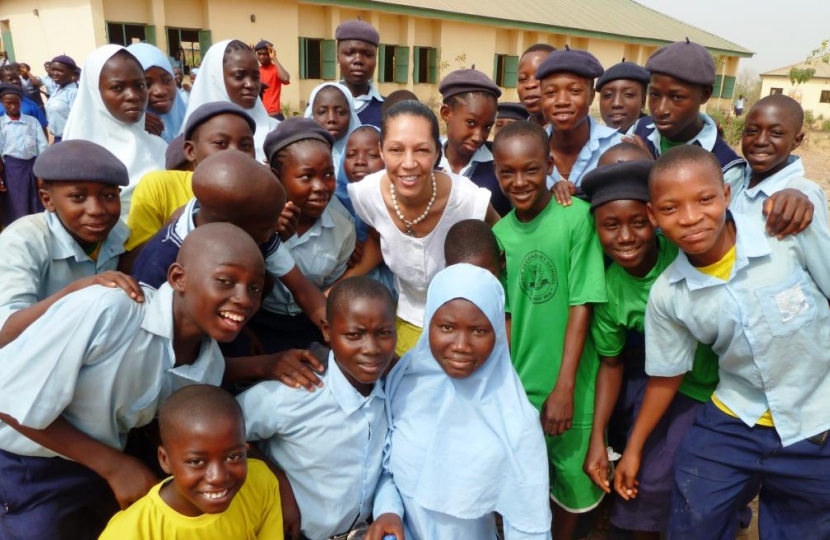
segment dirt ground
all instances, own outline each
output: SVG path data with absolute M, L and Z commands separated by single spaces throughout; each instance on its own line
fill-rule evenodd
M 802 157 L 808 178 L 819 183 L 830 198 L 830 133 L 811 132 L 806 135 L 803 145 L 794 153 Z

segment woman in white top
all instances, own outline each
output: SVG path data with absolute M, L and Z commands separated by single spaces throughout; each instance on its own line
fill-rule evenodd
M 400 356 L 415 345 L 422 330 L 427 288 L 433 276 L 445 266 L 443 247 L 447 232 L 453 224 L 465 219 L 482 219 L 493 225 L 498 219 L 498 215 L 489 204 L 491 192 L 475 185 L 468 178 L 434 170 L 440 158 L 439 127 L 437 117 L 427 106 L 415 101 L 404 101 L 390 108 L 383 118 L 380 138 L 381 152 L 386 169 L 347 186 L 357 215 L 370 227 L 362 258 L 347 274 L 363 275 L 384 261 L 395 275 L 395 283 L 400 296 L 397 310 L 398 344 L 395 352 Z

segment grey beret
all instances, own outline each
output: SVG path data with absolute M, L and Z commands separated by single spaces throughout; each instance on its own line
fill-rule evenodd
M 297 117 L 290 117 L 283 121 L 271 132 L 266 137 L 264 144 L 264 151 L 269 161 L 281 150 L 294 143 L 304 140 L 311 139 L 318 140 L 325 143 L 331 147 L 335 143 L 331 134 L 319 124 L 311 118 Z
M 165 153 L 165 166 L 166 170 L 181 170 L 185 169 L 188 162 L 184 153 L 184 135 L 180 134 L 170 142 Z
M 595 168 L 583 177 L 581 187 L 584 192 L 590 199 L 590 207 L 592 211 L 598 207 L 610 202 L 618 200 L 635 200 L 645 202 L 649 202 L 648 176 L 655 161 L 643 159 L 632 161 L 613 163 Z
M 216 101 L 203 104 L 193 111 L 188 120 L 183 133 L 185 140 L 190 140 L 195 130 L 200 126 L 209 120 L 217 116 L 225 114 L 234 114 L 244 119 L 251 128 L 252 132 L 256 132 L 256 124 L 252 117 L 243 109 L 239 106 L 229 101 Z
M 647 86 L 650 81 L 650 73 L 644 68 L 633 62 L 623 61 L 608 68 L 598 80 L 596 84 L 596 90 L 598 91 L 607 83 L 618 80 L 632 80 Z
M 536 71 L 535 77 L 540 80 L 552 74 L 562 72 L 571 73 L 587 79 L 595 79 L 599 77 L 603 74 L 603 67 L 595 56 L 587 51 L 572 49 L 566 45 L 564 49 L 559 49 L 552 52 L 541 62 Z
M 687 37 L 686 41 L 672 43 L 657 50 L 648 59 L 645 68 L 652 73 L 657 73 L 667 75 L 689 83 L 707 86 L 713 85 L 715 81 L 716 69 L 713 59 L 704 46 L 690 42 Z
M 528 120 L 529 114 L 521 103 L 509 102 L 501 102 L 503 103 L 498 103 L 497 108 L 498 111 L 497 118 L 501 118 L 519 120 Z
M 356 40 L 367 42 L 377 47 L 380 39 L 378 31 L 368 23 L 359 19 L 355 19 L 341 23 L 337 28 L 335 32 L 335 38 L 337 41 Z
M 113 154 L 105 148 L 95 143 L 84 140 L 66 140 L 52 145 L 36 158 L 33 171 L 36 177 L 46 181 L 89 181 L 112 185 L 125 186 L 129 185 L 129 174 L 125 165 Z
M 78 69 L 76 62 L 70 57 L 66 55 L 58 55 L 51 60 L 51 62 L 56 62 L 61 63 L 70 67 L 71 69 L 76 70 Z
M 0 96 L 8 94 L 12 94 L 22 98 L 22 92 L 20 88 L 13 84 L 9 83 L 0 83 Z
M 445 100 L 450 97 L 461 94 L 472 92 L 482 92 L 490 94 L 497 98 L 502 95 L 502 91 L 488 76 L 481 72 L 474 69 L 460 69 L 450 73 L 442 79 L 439 85 L 439 92 Z
M 274 45 L 272 43 L 268 41 L 263 39 L 258 42 L 254 45 L 254 51 L 258 50 L 265 49 Z

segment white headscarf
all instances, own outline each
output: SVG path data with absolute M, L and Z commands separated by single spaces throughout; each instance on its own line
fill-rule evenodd
M 467 264 L 457 264 L 444 269 L 435 276 L 428 289 L 423 332 L 415 348 L 404 356 L 388 376 L 387 389 L 392 436 L 387 465 L 400 492 L 426 509 L 464 519 L 476 519 L 494 512 L 501 514 L 517 529 L 529 533 L 542 533 L 550 529 L 548 461 L 546 447 L 538 413 L 530 403 L 511 361 L 506 337 L 503 288 L 497 279 L 486 270 Z M 496 343 L 488 360 L 466 379 L 453 379 L 446 374 L 432 355 L 429 342 L 430 320 L 442 305 L 458 297 L 470 301 L 486 315 L 496 334 Z M 426 401 L 435 405 L 436 412 L 419 418 L 406 417 L 405 429 L 418 432 L 409 434 L 424 444 L 395 444 L 395 410 L 407 411 L 400 406 L 409 400 Z
M 162 139 L 145 132 L 143 113 L 138 121 L 132 124 L 127 124 L 115 119 L 107 109 L 102 99 L 99 87 L 99 79 L 105 63 L 118 52 L 126 49 L 119 45 L 105 45 L 93 51 L 87 58 L 83 68 L 77 96 L 67 121 L 63 135 L 64 140 L 80 139 L 97 143 L 110 151 L 124 163 L 129 172 L 130 184 L 121 190 L 122 216 L 128 212 L 131 193 L 135 186 L 144 175 L 152 171 L 165 169 L 165 154 L 168 144 Z
M 317 95 L 321 90 L 327 87 L 336 87 L 344 96 L 348 104 L 350 111 L 350 119 L 347 131 L 339 140 L 335 141 L 331 151 L 337 175 L 341 167 L 343 157 L 349 136 L 356 129 L 362 125 L 355 108 L 354 100 L 350 91 L 343 85 L 338 83 L 326 82 L 315 87 L 311 94 L 304 116 L 307 118 L 313 118 L 313 105 Z
M 223 65 L 225 51 L 228 45 L 233 40 L 226 40 L 212 45 L 203 58 L 199 70 L 198 75 L 191 91 L 183 124 L 182 132 L 190 116 L 197 108 L 206 103 L 218 101 L 231 101 L 225 83 Z M 259 97 L 253 108 L 244 110 L 254 119 L 257 127 L 254 136 L 257 161 L 262 161 L 266 159 L 263 147 L 267 134 L 275 128 L 279 122 L 269 116 Z
M 127 50 L 135 56 L 141 64 L 145 72 L 154 67 L 160 68 L 168 72 L 171 77 L 175 77 L 172 65 L 168 57 L 158 48 L 147 43 L 136 43 L 127 47 Z M 178 89 L 175 93 L 173 106 L 169 112 L 165 114 L 158 114 L 164 125 L 164 130 L 161 135 L 162 139 L 169 143 L 176 137 L 182 127 L 187 106 L 185 101 Z

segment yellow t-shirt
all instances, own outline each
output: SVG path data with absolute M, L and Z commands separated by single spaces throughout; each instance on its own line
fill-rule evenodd
M 125 250 L 130 251 L 150 240 L 161 228 L 173 213 L 193 198 L 193 193 L 191 185 L 193 171 L 155 171 L 145 175 L 136 186 L 131 197 L 131 203 L 127 223 L 131 234 L 125 245 Z
M 218 514 L 206 514 L 196 517 L 189 517 L 179 514 L 164 502 L 159 493 L 161 486 L 173 479 L 165 480 L 152 488 L 150 492 L 127 509 L 116 514 L 98 540 L 284 540 L 278 480 L 262 461 L 249 459 L 247 479 L 225 512 Z

